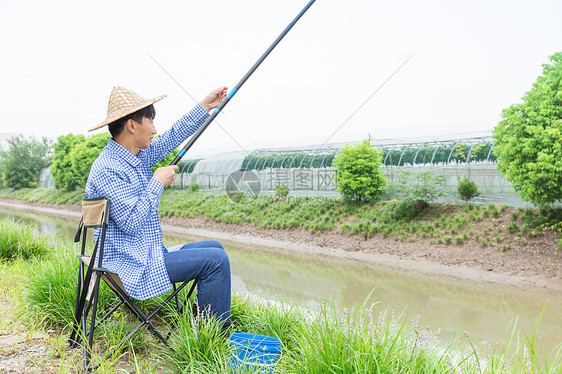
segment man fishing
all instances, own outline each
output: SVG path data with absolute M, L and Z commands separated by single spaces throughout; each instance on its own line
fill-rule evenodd
M 151 168 L 175 150 L 181 143 L 198 130 L 209 116 L 208 112 L 218 107 L 227 94 L 227 87 L 220 87 L 211 92 L 189 112 L 175 122 L 171 128 L 155 139 L 156 131 L 153 121 L 155 117 L 154 103 L 162 99 L 165 95 L 152 99 L 145 99 L 123 87 L 114 87 L 110 95 L 106 120 L 90 130 L 91 131 L 107 126 L 112 137 L 91 167 L 85 191 L 88 198 L 106 197 L 111 201 L 103 262 L 103 266 L 118 274 L 128 294 L 133 298 L 142 300 L 154 297 L 169 291 L 172 283 L 182 282 L 188 279 L 198 279 L 198 304 L 201 309 L 210 308 L 211 313 L 221 320 L 224 328 L 230 326 L 231 282 L 229 258 L 220 242 L 213 240 L 194 242 L 168 249 L 163 245 L 161 228 L 157 211 L 163 189 L 173 182 L 178 166 L 159 167 L 152 175 Z

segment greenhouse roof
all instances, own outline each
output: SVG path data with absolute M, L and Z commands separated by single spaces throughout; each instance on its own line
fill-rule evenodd
M 495 157 L 492 152 L 494 145 L 493 139 L 489 133 L 480 133 L 481 136 L 461 137 L 463 135 L 474 135 L 474 133 L 467 133 L 458 137 L 399 139 L 372 139 L 371 144 L 376 148 L 383 150 L 383 166 L 394 166 L 460 163 L 480 161 L 485 162 L 495 162 Z M 330 167 L 334 157 L 347 144 L 356 144 L 360 141 L 311 145 L 292 147 L 256 149 L 248 153 L 242 151 L 230 152 L 225 152 L 208 156 L 200 160 L 187 160 L 183 162 L 193 164 L 189 169 L 194 173 L 227 174 L 237 170 L 260 170 L 266 168 L 305 168 Z

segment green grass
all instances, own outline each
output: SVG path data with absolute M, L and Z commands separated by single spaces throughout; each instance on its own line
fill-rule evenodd
M 28 306 L 49 326 L 57 326 L 63 328 L 71 327 L 74 318 L 73 314 L 78 270 L 78 260 L 76 256 L 79 252 L 76 245 L 59 241 L 52 241 L 49 257 L 41 261 L 29 265 L 26 274 L 29 289 L 26 295 Z M 113 292 L 102 281 L 100 289 L 99 303 L 100 313 L 107 312 L 117 299 Z
M 467 351 L 459 339 L 444 345 L 438 343 L 436 334 L 418 328 L 417 323 L 408 320 L 405 316 L 396 318 L 384 312 L 375 318 L 370 309 L 363 307 L 350 311 L 324 303 L 316 312 L 287 301 L 273 303 L 250 299 L 234 294 L 232 304 L 232 318 L 235 331 L 256 333 L 277 337 L 282 343 L 282 355 L 276 366 L 276 373 L 503 373 L 561 373 L 562 347 L 540 363 L 534 350 L 534 335 L 521 340 L 510 334 L 507 347 L 489 352 L 474 345 Z M 52 328 L 59 332 L 51 340 L 50 356 L 59 357 L 59 372 L 77 371 L 80 367 L 80 349 L 70 350 L 66 346 L 74 303 L 77 260 L 74 255 L 77 249 L 74 245 L 49 239 L 46 246 L 47 252 L 41 259 L 18 259 L 0 265 L 1 281 L 4 298 L 9 294 L 19 305 L 16 319 L 25 321 L 29 329 Z M 171 350 L 156 342 L 149 333 L 142 331 L 115 353 L 97 372 L 104 373 L 127 371 L 155 373 L 164 371 L 182 373 L 231 373 L 228 363 L 231 352 L 218 322 L 203 313 L 197 318 L 187 312 L 180 316 L 168 309 L 161 313 L 157 324 L 165 331 L 172 331 Z M 136 320 L 127 312 L 120 310 L 113 320 L 99 327 L 94 355 L 97 360 L 115 346 L 136 324 Z M 100 315 L 114 301 L 108 289 L 103 290 L 100 299 Z M 150 302 L 140 303 L 142 307 L 151 309 L 160 298 Z
M 448 237 L 461 236 L 465 242 L 467 234 L 474 234 L 475 242 L 479 241 L 478 235 L 488 237 L 488 228 L 480 228 L 479 223 L 489 221 L 496 228 L 499 222 L 505 222 L 508 238 L 515 239 L 519 232 L 530 238 L 540 239 L 546 231 L 555 229 L 562 224 L 562 209 L 513 209 L 504 204 L 462 206 L 455 204 L 430 204 L 427 208 L 418 211 L 410 204 L 398 201 L 369 202 L 360 204 L 348 203 L 340 199 L 321 199 L 317 197 L 279 198 L 267 196 L 259 196 L 255 199 L 244 199 L 240 202 L 233 202 L 228 196 L 182 190 L 166 189 L 162 195 L 159 210 L 160 216 L 199 218 L 230 224 L 250 224 L 257 228 L 274 229 L 291 229 L 300 228 L 313 233 L 335 231 L 368 239 L 375 236 L 390 237 L 400 240 L 420 239 L 427 242 L 443 235 L 442 241 L 449 242 Z M 23 189 L 15 191 L 4 189 L 0 191 L 0 197 L 47 203 L 63 204 L 79 204 L 83 191 L 68 191 L 52 189 Z M 482 245 L 493 244 L 487 239 Z M 521 226 L 516 223 L 514 219 L 521 221 Z
M 26 259 L 37 258 L 43 255 L 47 252 L 48 240 L 38 235 L 35 229 L 27 225 L 21 224 L 10 218 L 0 219 L 0 261 L 10 261 L 18 258 L 28 260 Z
M 15 190 L 4 189 L 0 190 L 0 197 L 3 198 L 18 199 L 33 202 L 60 204 L 79 204 L 84 194 L 83 190 L 68 191 L 64 190 L 38 188 L 34 189 L 30 188 L 23 188 L 25 189 Z

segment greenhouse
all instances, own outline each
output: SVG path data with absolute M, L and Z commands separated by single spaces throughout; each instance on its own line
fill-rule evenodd
M 320 147 L 296 150 L 292 149 L 283 150 L 279 149 L 275 150 L 271 149 L 256 150 L 245 157 L 242 166 L 242 170 L 254 170 L 277 169 L 302 169 L 300 168 L 309 169 L 328 168 L 332 166 L 333 161 L 336 155 L 341 151 L 341 147 L 333 146 Z
M 224 193 L 228 178 L 235 172 L 252 173 L 252 178 L 241 178 L 259 183 L 260 194 L 273 194 L 276 185 L 284 185 L 289 188 L 291 196 L 338 196 L 336 172 L 332 167 L 334 159 L 347 143 L 334 143 L 322 145 L 313 145 L 300 147 L 257 149 L 249 153 L 241 151 L 220 153 L 192 159 L 183 159 L 173 184 L 177 188 L 189 188 L 197 184 L 200 189 L 216 193 Z M 403 178 L 404 172 L 415 173 L 430 171 L 443 175 L 446 179 L 442 187 L 453 196 L 458 184 L 458 179 L 467 177 L 477 184 L 482 194 L 480 198 L 480 202 L 505 202 L 515 206 L 525 206 L 517 196 L 509 182 L 501 176 L 496 167 L 497 161 L 493 151 L 495 145 L 491 136 L 408 142 L 392 140 L 383 141 L 371 140 L 371 144 L 382 151 L 383 173 L 390 182 L 396 182 Z M 52 180 L 47 170 L 40 181 L 42 186 L 52 186 Z M 256 186 L 247 189 L 255 192 Z
M 199 188 L 219 193 L 224 191 L 227 178 L 234 172 L 239 171 L 256 174 L 251 180 L 259 181 L 261 194 L 273 194 L 276 185 L 282 184 L 288 187 L 292 196 L 338 196 L 336 172 L 332 167 L 335 156 L 340 153 L 346 143 L 334 143 L 325 145 L 312 145 L 307 147 L 258 149 L 249 153 L 239 152 L 230 152 L 213 155 L 203 158 L 183 161 L 180 165 L 180 172 L 174 183 L 177 188 L 187 188 L 196 183 Z M 445 176 L 445 181 L 442 187 L 453 195 L 458 185 L 458 179 L 466 177 L 477 183 L 482 194 L 480 201 L 490 201 L 505 202 L 518 206 L 522 204 L 508 181 L 501 177 L 496 167 L 496 158 L 493 152 L 494 144 L 491 136 L 477 137 L 406 143 L 397 141 L 371 141 L 374 147 L 382 151 L 384 176 L 391 182 L 399 181 L 404 172 L 417 173 L 428 170 Z
M 181 172 L 186 173 L 201 172 L 210 172 L 208 164 L 213 163 L 213 172 L 231 172 L 235 170 L 256 171 L 271 169 L 311 169 L 330 168 L 336 155 L 340 152 L 345 143 L 335 143 L 327 145 L 311 146 L 298 148 L 258 149 L 246 154 L 242 152 L 231 152 L 227 154 L 222 154 L 218 157 L 212 156 L 203 160 L 204 166 L 200 169 L 196 165 L 201 159 L 185 160 L 181 166 Z M 383 167 L 399 166 L 465 164 L 477 162 L 490 163 L 496 163 L 496 158 L 492 151 L 494 146 L 493 140 L 490 136 L 473 138 L 427 142 L 407 143 L 387 143 L 371 141 L 374 147 L 383 151 Z M 238 170 L 231 168 L 241 162 L 241 166 Z
M 475 138 L 424 143 L 398 144 L 388 145 L 379 147 L 383 150 L 383 166 L 445 165 L 452 164 L 465 164 L 477 162 L 486 162 L 484 163 L 496 162 L 496 158 L 492 151 L 494 146 L 493 139 L 486 137 Z

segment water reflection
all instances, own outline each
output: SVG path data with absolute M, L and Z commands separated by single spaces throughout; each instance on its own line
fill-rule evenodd
M 444 340 L 450 340 L 460 329 L 465 331 L 472 337 L 479 338 L 493 344 L 501 341 L 509 325 L 516 320 L 521 331 L 530 336 L 544 306 L 548 300 L 545 312 L 536 333 L 537 348 L 549 352 L 562 341 L 562 296 L 560 292 L 457 279 L 453 277 L 430 275 L 396 269 L 352 260 L 310 255 L 267 248 L 241 245 L 237 243 L 223 242 L 230 256 L 233 276 L 233 286 L 240 291 L 269 299 L 287 299 L 299 301 L 313 308 L 323 301 L 328 300 L 349 308 L 359 306 L 366 301 L 368 306 L 376 302 L 375 311 L 394 309 L 397 315 L 404 310 L 415 318 L 419 313 L 421 328 L 430 325 L 433 330 L 441 329 Z M 23 212 L 6 210 L 0 213 L 0 217 L 7 215 L 36 225 L 42 232 L 67 238 L 73 238 L 77 225 L 76 221 Z M 165 233 L 164 242 L 168 246 L 199 240 L 204 238 Z M 364 299 L 373 291 L 370 300 Z

